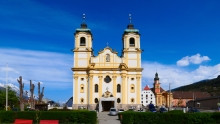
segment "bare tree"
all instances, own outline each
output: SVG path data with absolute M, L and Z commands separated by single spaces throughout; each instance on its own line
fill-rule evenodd
M 34 95 L 33 97 L 34 92 L 34 88 L 35 88 L 34 84 L 32 84 L 32 80 L 30 80 L 30 94 L 31 92 L 30 101 L 31 99 L 30 105 L 32 109 L 36 108 L 34 106 Z
M 40 105 L 42 103 L 42 99 L 44 95 L 43 92 L 44 94 L 44 87 L 42 88 L 42 92 L 40 92 L 40 82 L 38 82 L 38 91 L 39 101 Z
M 22 83 L 22 76 L 20 76 L 18 80 L 17 78 L 18 84 L 19 82 L 20 96 L 20 110 L 23 111 L 24 111 L 24 102 L 23 95 L 24 83 Z

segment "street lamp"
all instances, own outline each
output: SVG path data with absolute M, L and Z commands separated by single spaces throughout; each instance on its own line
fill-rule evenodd
M 169 112 L 171 108 L 171 91 L 170 84 L 172 83 L 169 83 Z
M 7 62 L 6 69 L 6 112 L 8 109 L 8 64 Z

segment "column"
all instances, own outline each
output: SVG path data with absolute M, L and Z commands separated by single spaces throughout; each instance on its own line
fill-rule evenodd
M 74 98 L 74 104 L 78 104 L 78 76 L 74 76 L 74 84 L 75 84 L 75 87 L 74 87 L 74 95 L 73 98 Z M 75 98 L 74 98 L 75 97 Z
M 112 79 L 113 77 L 113 95 L 116 99 L 117 88 L 116 81 L 117 76 L 113 76 Z
M 93 104 L 94 98 L 93 100 L 94 89 L 93 80 L 93 76 L 92 75 L 88 77 L 90 78 L 89 82 L 90 80 L 89 84 L 90 83 L 89 85 L 91 86 L 89 87 L 90 89 L 89 95 L 90 99 L 89 104 Z
M 137 102 L 135 103 L 140 104 L 141 104 L 140 99 L 141 94 L 140 91 L 141 93 L 140 84 L 140 77 L 137 77 L 137 84 L 136 88 L 137 86 L 135 93 L 136 91 L 137 98 Z
M 99 90 L 98 88 L 99 92 L 99 97 L 102 97 L 102 82 L 103 76 L 98 76 L 99 80 L 99 88 L 98 86 Z

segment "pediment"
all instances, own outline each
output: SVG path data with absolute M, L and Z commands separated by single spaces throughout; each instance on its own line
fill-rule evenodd
M 116 54 L 118 53 L 114 50 L 111 49 L 113 48 L 108 47 L 104 48 L 104 49 L 99 51 L 98 54 L 102 54 L 106 52 L 107 51 L 109 51 L 114 54 Z

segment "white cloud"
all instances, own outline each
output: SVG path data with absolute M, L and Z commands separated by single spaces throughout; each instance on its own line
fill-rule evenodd
M 156 71 L 158 72 L 160 80 L 161 86 L 166 90 L 170 89 L 169 88 L 169 83 L 171 83 L 171 88 L 175 88 L 181 86 L 190 84 L 201 80 L 208 79 L 216 78 L 219 74 L 220 76 L 220 64 L 219 64 L 212 66 L 199 66 L 197 69 L 193 70 L 185 70 L 175 65 L 165 65 L 158 63 L 147 62 L 143 62 L 142 65 L 143 69 L 144 67 L 143 74 L 143 82 L 142 87 L 146 86 L 147 85 L 153 86 L 154 79 Z
M 12 68 L 8 67 L 1 67 L 0 69 L 2 72 L 6 72 L 6 71 L 10 72 L 11 70 L 11 72 L 20 73 Z
M 72 73 L 71 69 L 73 61 L 73 55 L 71 54 L 65 54 L 52 52 L 36 51 L 29 50 L 13 49 L 4 49 L 0 48 L 0 83 L 5 84 L 6 80 L 6 63 L 8 63 L 8 83 L 15 84 L 13 85 L 19 86 L 17 79 L 20 75 L 21 76 L 23 77 L 24 89 L 29 91 L 30 89 L 30 79 L 35 85 L 35 92 L 37 92 L 37 83 L 41 81 L 41 87 L 45 87 L 45 97 L 50 95 L 49 91 L 64 90 L 72 88 Z M 68 98 L 65 99 L 67 99 L 73 95 L 71 94 L 67 94 L 64 96 Z M 49 97 L 53 99 L 51 96 Z
M 180 66 L 188 66 L 189 64 L 189 57 L 187 56 L 185 57 L 184 57 L 180 60 L 177 61 L 177 65 Z
M 182 59 L 177 61 L 177 65 L 180 66 L 188 66 L 190 63 L 195 64 L 199 64 L 203 62 L 204 61 L 208 61 L 211 59 L 207 56 L 201 56 L 198 52 L 198 54 L 190 56 L 186 56 L 182 58 Z

